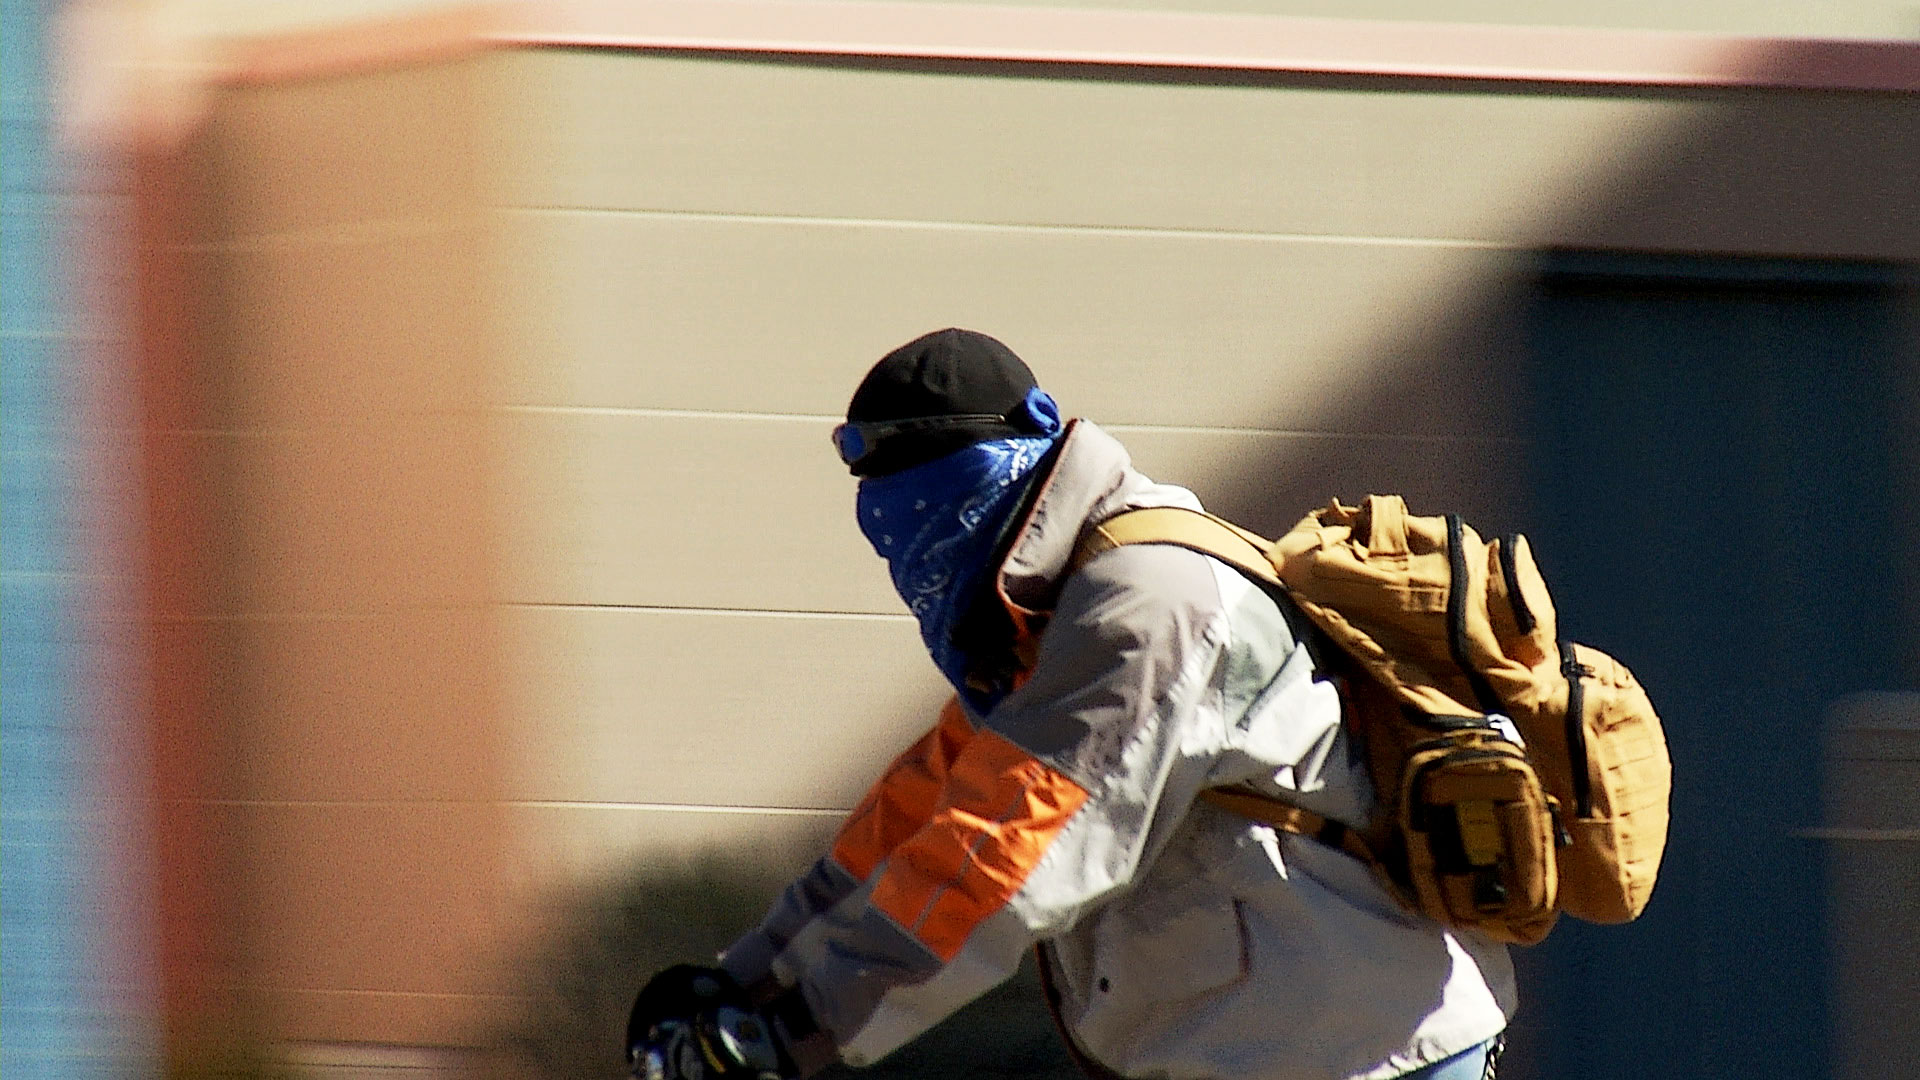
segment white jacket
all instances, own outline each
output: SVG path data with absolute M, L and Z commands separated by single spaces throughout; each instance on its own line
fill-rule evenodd
M 1359 862 L 1336 850 L 1194 801 L 1201 788 L 1249 782 L 1352 826 L 1364 824 L 1372 794 L 1340 722 L 1340 702 L 1272 597 L 1217 560 L 1166 544 L 1120 547 L 1066 572 L 1082 528 L 1130 508 L 1199 504 L 1189 491 L 1148 481 L 1104 431 L 1076 421 L 998 572 L 1001 597 L 1039 647 L 1031 678 L 982 718 L 950 704 L 938 725 L 897 760 L 848 819 L 829 854 L 784 893 L 764 922 L 725 952 L 723 966 L 760 992 L 796 985 L 839 1058 L 857 1066 L 879 1059 L 1010 975 L 1035 943 L 1045 943 L 1062 1015 L 1079 1049 L 1122 1076 L 1245 1080 L 1332 1080 L 1392 1077 L 1461 1052 L 1500 1033 L 1514 1005 L 1513 975 L 1504 945 L 1449 929 L 1401 909 Z

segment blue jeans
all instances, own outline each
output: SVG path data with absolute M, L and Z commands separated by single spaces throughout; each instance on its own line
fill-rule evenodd
M 1399 1080 L 1491 1080 L 1494 1067 L 1504 1043 L 1503 1037 L 1497 1037 L 1485 1043 L 1402 1076 Z

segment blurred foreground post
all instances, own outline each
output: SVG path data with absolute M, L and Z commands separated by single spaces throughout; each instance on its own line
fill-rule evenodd
M 1829 711 L 1826 728 L 1826 827 L 1813 833 L 1828 845 L 1835 1080 L 1898 1080 L 1920 1074 L 1913 1052 L 1920 1039 L 1920 890 L 1920 693 L 1856 695 L 1842 700 Z

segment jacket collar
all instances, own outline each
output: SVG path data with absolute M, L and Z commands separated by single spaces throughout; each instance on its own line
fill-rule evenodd
M 1199 509 L 1199 502 L 1186 489 L 1156 484 L 1133 468 L 1127 451 L 1111 436 L 1088 420 L 1073 420 L 1062 437 L 1063 444 L 998 568 L 995 589 L 1023 638 L 1036 642 L 1054 605 L 1080 537 L 1087 528 L 1125 510 L 1148 506 L 1179 505 Z

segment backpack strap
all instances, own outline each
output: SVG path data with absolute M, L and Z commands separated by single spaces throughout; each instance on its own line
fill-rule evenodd
M 1075 571 L 1096 555 L 1127 544 L 1162 543 L 1185 547 L 1214 557 L 1271 586 L 1285 588 L 1268 556 L 1271 541 L 1213 515 L 1180 507 L 1153 507 L 1122 512 L 1092 527 L 1080 540 L 1070 568 Z
M 1284 801 L 1275 796 L 1238 788 L 1206 788 L 1199 793 L 1199 798 L 1220 808 L 1280 830 L 1310 838 L 1341 851 L 1368 865 L 1374 865 L 1378 862 L 1370 846 L 1358 831 L 1338 821 Z
M 1268 555 L 1271 541 L 1211 514 L 1178 507 L 1155 507 L 1124 512 L 1094 526 L 1081 540 L 1071 564 L 1075 571 L 1096 555 L 1128 544 L 1159 543 L 1181 546 L 1218 559 L 1277 590 L 1287 591 Z M 1217 807 L 1277 829 L 1314 839 L 1371 866 L 1379 864 L 1371 847 L 1359 832 L 1340 822 L 1283 800 L 1278 796 L 1237 788 L 1204 788 L 1197 797 Z

